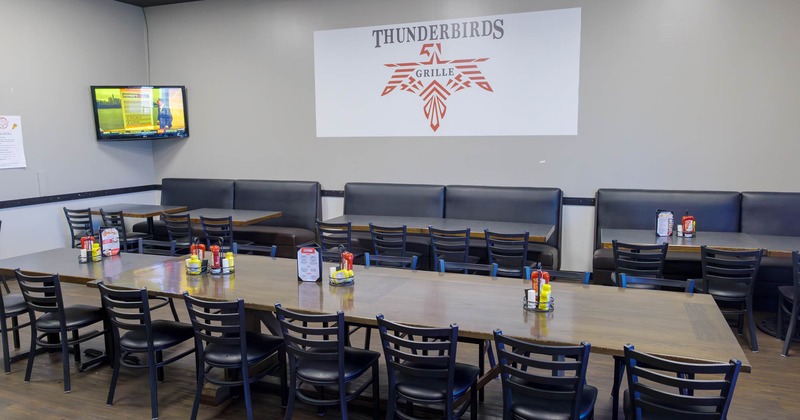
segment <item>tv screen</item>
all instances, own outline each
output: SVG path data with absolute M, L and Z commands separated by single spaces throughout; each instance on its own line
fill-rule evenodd
M 125 140 L 179 138 L 187 137 L 189 133 L 186 103 L 186 91 L 184 86 L 92 86 L 91 91 L 94 111 L 97 140 Z

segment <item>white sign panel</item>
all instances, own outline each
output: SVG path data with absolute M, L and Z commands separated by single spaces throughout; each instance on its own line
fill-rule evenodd
M 23 145 L 23 140 L 21 122 L 21 116 L 0 116 L 0 169 L 19 168 L 26 168 L 26 163 Z
M 317 137 L 548 135 L 577 135 L 581 8 L 559 10 L 323 31 L 314 32 Z

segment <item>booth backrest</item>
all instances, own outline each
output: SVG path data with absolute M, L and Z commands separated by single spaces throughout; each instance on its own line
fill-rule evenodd
M 742 192 L 742 209 L 741 232 L 755 234 L 789 236 L 800 236 L 800 193 L 756 192 Z
M 445 187 L 441 185 L 372 183 L 347 183 L 345 187 L 344 208 L 344 214 L 351 215 L 371 215 L 421 217 L 434 217 L 439 218 L 444 217 L 444 205 Z
M 562 198 L 562 190 L 557 188 L 509 187 L 481 186 L 447 185 L 445 193 L 445 214 L 446 218 L 463 219 L 488 220 L 545 224 L 555 224 L 555 230 L 547 244 L 559 249 L 560 237 Z
M 228 209 L 233 208 L 234 202 L 234 181 L 225 179 L 174 178 L 165 178 L 162 180 L 161 201 L 161 205 L 186 205 L 189 210 L 201 208 L 224 208 Z
M 655 232 L 656 211 L 660 209 L 673 211 L 677 222 L 687 211 L 696 218 L 698 231 L 738 232 L 740 227 L 741 197 L 740 192 L 714 191 L 646 190 L 625 189 L 599 189 L 596 194 L 595 249 L 600 248 L 600 230 L 605 228 L 614 229 L 651 229 Z
M 321 217 L 321 191 L 320 184 L 315 181 L 283 181 L 261 180 L 235 180 L 235 195 L 234 208 L 248 210 L 271 210 L 284 212 L 282 217 L 258 223 L 257 225 L 297 227 L 315 231 L 315 221 Z

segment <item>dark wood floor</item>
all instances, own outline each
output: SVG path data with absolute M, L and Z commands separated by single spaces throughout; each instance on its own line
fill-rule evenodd
M 117 389 L 114 406 L 105 405 L 111 370 L 106 366 L 79 373 L 74 363 L 72 369 L 72 393 L 63 394 L 60 354 L 51 355 L 44 354 L 36 357 L 31 383 L 23 383 L 25 360 L 12 365 L 12 373 L 0 378 L 0 418 L 7 419 L 37 418 L 96 419 L 150 418 L 149 392 L 146 371 L 123 369 Z M 779 353 L 782 342 L 759 332 L 758 337 L 761 352 L 751 353 L 745 337 L 739 339 L 753 367 L 753 373 L 740 375 L 730 415 L 730 419 L 800 419 L 800 398 L 796 397 L 800 384 L 800 344 L 796 345 L 788 358 L 781 357 Z M 159 384 L 160 417 L 164 419 L 184 419 L 190 417 L 194 386 L 194 359 L 190 356 L 166 368 L 166 381 Z M 600 390 L 595 412 L 595 419 L 611 419 L 611 395 L 612 357 L 592 354 L 590 362 L 588 382 Z M 257 419 L 276 419 L 285 416 L 273 383 L 264 383 L 256 385 L 253 402 Z M 237 398 L 216 407 L 201 405 L 200 418 L 245 419 L 244 403 Z M 501 418 L 500 384 L 497 379 L 487 386 L 486 402 L 479 407 L 480 418 Z M 97 290 L 78 285 L 63 285 L 68 304 L 82 303 L 99 304 Z M 314 408 L 298 403 L 294 418 L 303 419 L 319 418 Z M 353 419 L 371 418 L 367 405 L 357 402 L 351 407 L 350 414 Z M 475 345 L 459 347 L 460 361 L 473 362 L 476 357 Z M 331 408 L 323 418 L 340 418 L 339 411 Z M 182 319 L 187 320 L 185 308 L 178 302 Z M 23 347 L 27 347 L 29 335 L 23 333 Z M 169 317 L 169 311 L 160 310 L 159 316 Z M 382 390 L 385 394 L 385 374 L 382 373 Z M 377 350 L 378 336 L 372 338 L 373 346 Z M 99 348 L 102 344 L 98 341 L 87 346 Z M 17 285 L 11 282 L 12 290 Z

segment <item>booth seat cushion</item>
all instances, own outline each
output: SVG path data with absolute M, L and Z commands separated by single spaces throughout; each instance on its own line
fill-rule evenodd
M 316 230 L 315 224 L 316 220 L 321 218 L 321 191 L 320 184 L 314 181 L 252 180 L 236 180 L 234 188 L 235 192 L 234 208 L 248 210 L 265 210 L 282 211 L 282 217 L 261 222 L 257 226 L 300 228 L 312 232 Z M 267 230 L 263 232 L 280 232 L 280 230 Z
M 742 208 L 741 231 L 745 233 L 754 234 L 788 236 L 800 236 L 800 218 L 797 210 L 800 206 L 800 193 L 758 192 L 742 192 Z
M 445 187 L 440 185 L 371 183 L 347 183 L 345 187 L 344 214 L 353 215 L 405 216 L 412 217 L 431 217 L 440 218 L 444 217 L 444 205 Z
M 562 192 L 559 188 L 505 187 L 487 186 L 447 185 L 445 193 L 445 217 L 457 219 L 487 220 L 541 224 L 553 224 L 555 229 L 547 244 L 555 248 L 560 248 L 560 239 Z
M 740 225 L 741 195 L 737 192 L 713 191 L 646 190 L 624 189 L 599 189 L 596 194 L 596 214 L 595 249 L 600 248 L 600 230 L 605 228 L 614 229 L 651 229 L 655 232 L 655 223 L 656 211 L 660 209 L 673 211 L 677 220 L 687 211 L 697 219 L 697 231 L 738 232 Z
M 201 208 L 233 208 L 234 204 L 234 181 L 226 179 L 175 178 L 164 178 L 162 181 L 161 198 L 161 205 L 176 205 L 187 206 L 189 210 Z

